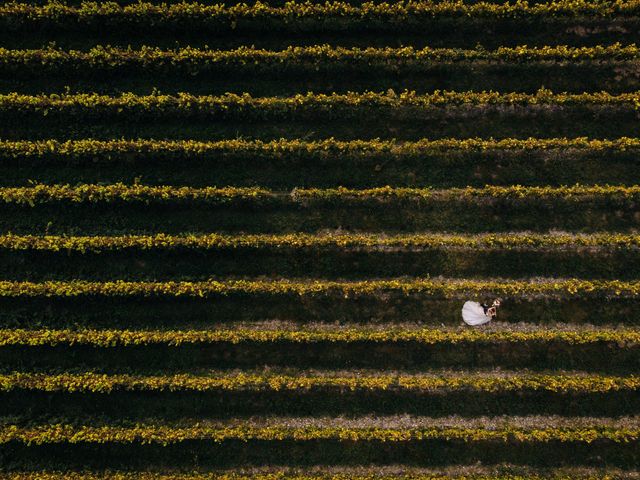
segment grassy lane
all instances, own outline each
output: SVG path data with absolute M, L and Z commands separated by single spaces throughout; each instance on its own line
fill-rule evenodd
M 134 478 L 142 480 L 229 480 L 366 480 L 623 480 L 637 480 L 640 476 L 638 472 L 613 469 L 608 470 L 581 468 L 535 469 L 510 465 L 502 465 L 494 468 L 486 467 L 454 467 L 435 469 L 384 467 L 319 467 L 303 469 L 268 469 L 250 468 L 234 470 L 203 471 L 187 473 L 161 473 L 145 470 L 132 472 L 112 470 L 104 472 L 79 471 L 59 472 L 53 471 L 0 473 L 0 480 L 126 480 Z

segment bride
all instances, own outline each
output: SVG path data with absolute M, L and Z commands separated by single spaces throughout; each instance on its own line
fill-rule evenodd
M 466 324 L 475 326 L 487 323 L 497 316 L 497 309 L 500 305 L 500 299 L 495 299 L 490 307 L 487 303 L 482 303 L 470 301 L 465 302 L 462 309 L 462 315 L 463 319 Z

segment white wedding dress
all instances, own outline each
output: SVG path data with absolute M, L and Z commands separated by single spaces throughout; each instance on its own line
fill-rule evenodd
M 463 306 L 462 311 L 462 316 L 465 323 L 469 325 L 475 326 L 484 324 L 489 322 L 492 318 L 492 317 L 484 313 L 484 310 L 480 303 L 471 301 L 467 301 Z

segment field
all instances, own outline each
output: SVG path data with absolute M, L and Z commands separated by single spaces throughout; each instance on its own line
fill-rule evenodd
M 640 0 L 532 0 L 528 2 L 492 0 L 336 1 L 241 1 L 149 0 L 0 0 L 0 480 L 204 480 L 640 480 L 640 45 Z M 481 327 L 465 327 L 459 314 L 465 300 L 488 300 L 503 298 L 497 320 Z

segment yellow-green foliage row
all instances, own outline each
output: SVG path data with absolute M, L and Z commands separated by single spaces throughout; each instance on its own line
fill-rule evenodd
M 323 158 L 348 155 L 363 157 L 374 155 L 388 155 L 397 157 L 436 153 L 445 156 L 451 151 L 460 152 L 558 150 L 573 150 L 603 152 L 621 152 L 640 149 L 640 139 L 623 137 L 610 140 L 581 138 L 523 139 L 483 139 L 479 138 L 463 139 L 442 139 L 401 142 L 394 140 L 358 140 L 342 141 L 331 138 L 323 140 L 311 141 L 296 139 L 282 139 L 270 141 L 236 139 L 215 141 L 177 140 L 96 140 L 92 139 L 59 141 L 55 140 L 16 141 L 0 140 L 0 157 L 23 158 L 48 156 L 61 157 L 78 157 L 98 155 L 116 159 L 123 154 L 137 153 L 150 156 L 171 154 L 173 159 L 177 156 L 195 156 L 211 154 L 221 155 L 254 155 L 278 158 L 289 156 L 305 156 Z
M 489 61 L 505 62 L 611 60 L 635 60 L 640 58 L 640 49 L 634 44 L 624 46 L 619 43 L 607 46 L 573 47 L 564 45 L 537 47 L 500 47 L 495 50 L 448 48 L 427 48 L 417 49 L 411 46 L 398 48 L 389 47 L 347 48 L 327 45 L 309 46 L 291 46 L 283 50 L 276 51 L 243 46 L 232 50 L 217 50 L 188 47 L 171 50 L 145 46 L 138 50 L 104 46 L 93 47 L 87 51 L 67 50 L 55 48 L 16 50 L 0 48 L 0 66 L 22 66 L 65 68 L 71 64 L 81 68 L 111 68 L 136 65 L 143 67 L 163 68 L 177 66 L 200 68 L 210 65 L 248 65 L 254 67 L 261 65 L 280 66 L 303 65 L 359 64 L 375 66 L 396 66 L 400 63 L 405 68 L 415 65 L 429 66 L 434 62 Z
M 524 281 L 520 280 L 488 280 L 428 279 L 410 280 L 398 279 L 362 281 L 334 281 L 312 280 L 307 281 L 285 280 L 212 280 L 197 282 L 136 282 L 122 281 L 100 282 L 78 281 L 50 281 L 40 282 L 0 281 L 0 297 L 66 297 L 89 296 L 124 297 L 134 296 L 201 297 L 239 293 L 243 294 L 319 296 L 330 295 L 345 297 L 391 293 L 402 295 L 418 294 L 438 298 L 458 298 L 473 294 L 488 294 L 528 298 L 550 297 L 567 298 L 590 298 L 615 297 L 636 298 L 640 293 L 640 281 L 627 282 L 616 280 L 581 280 L 577 279 L 555 280 L 551 279 Z
M 0 200 L 6 203 L 25 204 L 31 205 L 54 201 L 89 202 L 110 202 L 114 201 L 133 202 L 161 201 L 204 201 L 214 203 L 222 203 L 232 200 L 262 199 L 267 200 L 281 195 L 266 189 L 250 187 L 226 187 L 222 188 L 210 187 L 200 188 L 165 186 L 127 185 L 120 183 L 108 185 L 85 184 L 77 186 L 63 185 L 47 185 L 41 184 L 30 187 L 10 187 L 0 188 Z
M 0 235 L 0 249 L 80 252 L 101 252 L 123 250 L 222 249 L 283 249 L 335 248 L 355 250 L 398 248 L 415 249 L 514 250 L 534 250 L 546 251 L 551 249 L 574 251 L 582 249 L 604 249 L 608 250 L 625 249 L 636 249 L 640 247 L 640 235 L 615 233 L 574 234 L 568 233 L 546 234 L 521 232 L 517 233 L 491 233 L 471 235 L 430 233 L 389 235 L 336 233 L 332 234 L 309 234 L 303 233 L 281 234 L 195 234 L 173 235 L 167 234 L 108 236 L 54 236 L 18 235 L 10 234 Z
M 458 330 L 425 328 L 413 329 L 392 328 L 380 330 L 362 328 L 342 327 L 338 329 L 282 329 L 265 327 L 257 329 L 241 328 L 206 330 L 67 330 L 46 330 L 0 329 L 0 346 L 18 345 L 23 346 L 89 345 L 99 347 L 107 347 L 164 344 L 172 346 L 226 342 L 235 344 L 243 342 L 259 342 L 263 343 L 276 342 L 310 343 L 321 342 L 417 342 L 422 344 L 495 343 L 559 342 L 573 345 L 594 344 L 605 342 L 616 342 L 619 348 L 632 347 L 640 343 L 640 330 L 626 328 L 607 328 L 567 330 L 550 328 L 527 331 L 502 330 L 486 331 L 467 329 Z
M 45 114 L 56 112 L 71 114 L 95 110 L 104 113 L 129 113 L 178 114 L 243 115 L 284 115 L 304 111 L 328 111 L 332 109 L 375 108 L 429 108 L 463 106 L 516 105 L 527 107 L 539 105 L 576 106 L 616 106 L 637 109 L 640 104 L 640 92 L 613 94 L 606 92 L 582 93 L 556 93 L 543 88 L 534 93 L 502 93 L 490 91 L 473 92 L 437 91 L 426 94 L 419 94 L 414 91 L 392 92 L 351 92 L 344 94 L 318 94 L 310 92 L 289 97 L 254 97 L 247 93 L 240 94 L 228 93 L 221 95 L 195 95 L 188 93 L 169 95 L 155 94 L 143 96 L 130 93 L 113 96 L 94 93 L 26 95 L 14 92 L 0 95 L 0 112 L 38 113 Z
M 280 6 L 272 6 L 265 3 L 226 5 L 222 3 L 207 4 L 201 3 L 154 4 L 143 1 L 123 6 L 115 2 L 83 2 L 78 6 L 52 1 L 43 5 L 13 2 L 0 6 L 0 16 L 18 20 L 38 20 L 42 19 L 87 22 L 103 17 L 129 20 L 138 22 L 146 17 L 158 25 L 189 19 L 205 19 L 211 21 L 228 21 L 248 19 L 280 19 L 284 20 L 341 18 L 359 20 L 378 20 L 407 21 L 413 18 L 446 17 L 463 18 L 469 16 L 483 18 L 569 17 L 582 16 L 608 17 L 617 16 L 636 16 L 640 11 L 640 5 L 637 0 L 623 0 L 596 2 L 585 0 L 566 0 L 538 3 L 519 2 L 498 4 L 485 2 L 467 3 L 460 1 L 419 1 L 367 2 L 357 5 L 338 1 L 320 3 L 311 1 L 301 2 L 292 1 Z
M 484 199 L 524 199 L 528 200 L 545 199 L 557 199 L 569 201 L 621 199 L 635 200 L 640 198 L 640 185 L 627 186 L 603 185 L 577 185 L 556 187 L 546 186 L 523 186 L 519 185 L 454 188 L 443 190 L 438 190 L 427 188 L 384 187 L 365 189 L 351 189 L 342 187 L 330 189 L 295 189 L 290 192 L 280 192 L 258 187 L 204 187 L 198 188 L 190 187 L 134 185 L 117 183 L 108 185 L 86 184 L 76 186 L 39 184 L 28 187 L 0 187 L 0 202 L 24 205 L 61 201 L 76 202 L 156 202 L 195 201 L 213 203 L 225 203 L 233 200 L 242 201 L 268 201 L 278 200 L 291 202 L 345 200 L 357 201 L 393 199 L 420 200 L 470 201 Z
M 247 372 L 239 373 L 216 372 L 204 376 L 181 374 L 159 376 L 145 376 L 124 374 L 76 373 L 50 374 L 16 372 L 11 374 L 0 374 L 0 391 L 20 390 L 109 393 L 116 391 L 204 391 L 219 390 L 236 391 L 240 390 L 263 391 L 301 391 L 325 388 L 354 391 L 376 391 L 397 390 L 422 392 L 427 391 L 447 392 L 461 390 L 482 392 L 543 391 L 557 393 L 603 393 L 622 390 L 635 391 L 640 389 L 640 376 L 609 376 L 563 373 L 553 374 L 511 374 L 507 373 L 487 374 L 461 374 L 457 373 L 437 375 L 373 374 L 358 372 L 351 374 L 320 373 L 293 375 L 270 373 L 264 374 Z
M 618 443 L 635 442 L 640 435 L 640 427 L 616 428 L 604 425 L 595 427 L 529 428 L 507 426 L 494 429 L 454 427 L 397 428 L 366 427 L 362 428 L 332 427 L 320 427 L 254 426 L 250 425 L 234 426 L 213 426 L 198 424 L 188 427 L 140 424 L 131 427 L 109 426 L 77 426 L 66 424 L 51 424 L 42 426 L 24 427 L 13 425 L 0 425 L 0 443 L 17 442 L 33 445 L 40 445 L 52 443 L 134 443 L 167 445 L 190 440 L 204 440 L 219 443 L 229 440 L 247 441 L 252 440 L 278 441 L 287 440 L 307 441 L 312 440 L 335 440 L 401 442 L 431 440 L 461 440 L 467 442 L 483 441 L 520 442 L 571 442 L 590 443 L 596 441 L 610 441 Z

